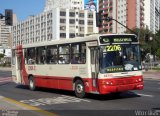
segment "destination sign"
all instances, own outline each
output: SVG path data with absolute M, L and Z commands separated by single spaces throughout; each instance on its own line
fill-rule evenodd
M 109 36 L 102 36 L 98 39 L 100 39 L 100 43 L 102 44 L 109 43 L 127 43 L 134 42 L 138 42 L 138 40 L 136 36 L 134 35 L 111 35 Z

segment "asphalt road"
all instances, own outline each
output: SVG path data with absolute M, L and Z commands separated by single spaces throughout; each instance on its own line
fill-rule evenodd
M 53 112 L 59 115 L 66 116 L 91 116 L 89 115 L 96 116 L 98 115 L 103 116 L 110 116 L 133 115 L 133 116 L 145 114 L 149 115 L 156 116 L 160 115 L 160 80 L 152 79 L 146 79 L 144 80 L 145 86 L 144 90 L 138 91 L 129 91 L 122 94 L 118 96 L 112 94 L 108 95 L 98 95 L 88 94 L 87 98 L 81 99 L 75 97 L 73 92 L 67 91 L 40 88 L 39 87 L 37 91 L 30 91 L 27 86 L 23 86 L 17 85 L 11 82 L 8 82 L 0 83 L 0 96 L 4 96 L 29 105 L 37 107 L 50 112 Z M 7 77 L 11 75 L 11 71 L 0 71 L 0 78 L 4 76 Z M 156 73 L 155 76 L 159 76 Z

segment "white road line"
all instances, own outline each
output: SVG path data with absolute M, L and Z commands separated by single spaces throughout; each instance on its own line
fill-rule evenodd
M 155 97 L 152 95 L 144 94 L 140 94 L 138 93 L 136 94 L 141 96 L 148 97 Z

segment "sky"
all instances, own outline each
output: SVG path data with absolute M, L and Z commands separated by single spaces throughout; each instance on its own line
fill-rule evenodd
M 0 14 L 1 12 L 4 16 L 4 13 L 5 9 L 11 9 L 14 11 L 12 12 L 16 14 L 19 21 L 21 21 L 26 20 L 28 16 L 33 15 L 37 15 L 43 11 L 44 9 L 45 4 L 45 0 L 0 0 Z

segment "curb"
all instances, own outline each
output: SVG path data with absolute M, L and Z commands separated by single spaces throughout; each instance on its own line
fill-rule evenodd
M 10 67 L 0 67 L 0 70 L 3 71 L 11 71 L 13 69 Z

